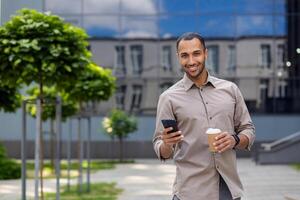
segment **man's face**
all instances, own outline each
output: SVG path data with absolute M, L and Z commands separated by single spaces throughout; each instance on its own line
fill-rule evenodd
M 197 38 L 193 38 L 192 40 L 182 40 L 179 42 L 178 49 L 178 56 L 179 62 L 182 68 L 186 73 L 192 80 L 196 80 L 198 79 L 205 68 L 205 61 L 207 57 L 207 49 L 204 49 L 203 45 L 201 43 Z

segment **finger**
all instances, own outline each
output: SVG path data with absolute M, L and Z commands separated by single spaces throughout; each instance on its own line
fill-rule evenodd
M 177 132 L 166 134 L 161 135 L 161 139 L 164 139 L 162 140 L 171 138 L 181 135 L 181 131 L 177 131 Z
M 166 135 L 167 133 L 168 135 L 168 132 L 173 130 L 173 128 L 171 127 L 166 128 L 164 129 L 162 134 Z
M 215 145 L 215 147 L 218 151 L 219 150 L 225 147 L 226 146 L 231 144 L 229 140 L 225 140 L 221 143 L 219 143 Z
M 181 135 L 182 132 L 180 131 L 178 131 L 176 132 L 171 133 L 167 134 L 171 137 L 174 137 L 180 135 Z
M 231 139 L 231 137 L 228 133 L 227 135 L 221 138 L 218 139 L 220 140 L 216 140 L 213 144 L 213 145 L 217 146 L 224 143 L 229 141 L 230 143 Z
M 178 135 L 178 136 L 166 139 L 163 141 L 167 144 L 175 144 L 179 142 L 183 139 L 183 135 Z
M 225 146 L 219 150 L 217 151 L 220 153 L 222 153 L 230 149 L 231 149 L 231 145 L 227 145 Z
M 214 138 L 217 140 L 219 140 L 225 137 L 226 137 L 227 133 L 228 132 L 223 132 L 221 133 L 217 136 Z

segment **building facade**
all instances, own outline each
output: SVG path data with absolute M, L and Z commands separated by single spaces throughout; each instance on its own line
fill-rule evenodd
M 94 61 L 101 66 L 111 69 L 117 78 L 117 90 L 115 96 L 110 99 L 107 103 L 101 103 L 99 109 L 100 113 L 105 113 L 113 107 L 123 109 L 131 113 L 146 115 L 155 115 L 157 102 L 160 94 L 176 82 L 181 79 L 183 73 L 177 61 L 176 48 L 176 38 L 160 39 L 161 40 L 147 38 L 129 39 L 98 38 L 89 40 Z M 208 49 L 208 58 L 206 62 L 206 67 L 212 75 L 235 82 L 241 90 L 250 111 L 257 112 L 272 112 L 272 105 L 268 106 L 270 99 L 276 99 L 278 102 L 286 97 L 288 73 L 288 68 L 285 62 L 285 50 L 286 39 L 283 37 L 274 38 L 265 36 L 266 37 L 242 37 L 238 39 L 226 38 L 207 38 L 206 45 Z

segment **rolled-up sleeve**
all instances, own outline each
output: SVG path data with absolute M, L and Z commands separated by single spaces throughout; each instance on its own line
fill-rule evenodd
M 250 116 L 249 112 L 246 105 L 243 97 L 238 87 L 235 85 L 236 102 L 235 106 L 234 121 L 234 127 L 236 134 L 242 134 L 246 136 L 248 138 L 249 142 L 248 147 L 247 145 L 247 150 L 250 151 L 255 139 L 255 128 Z
M 156 121 L 156 125 L 154 134 L 152 142 L 153 142 L 153 147 L 156 154 L 160 160 L 164 160 L 166 159 L 162 158 L 160 151 L 160 146 L 161 146 L 163 142 L 160 136 L 161 136 L 163 128 L 163 126 L 161 122 L 162 119 L 175 119 L 172 108 L 171 103 L 169 100 L 169 98 L 167 92 L 164 92 L 164 93 L 160 95 L 157 108 Z M 174 147 L 173 150 L 174 152 Z

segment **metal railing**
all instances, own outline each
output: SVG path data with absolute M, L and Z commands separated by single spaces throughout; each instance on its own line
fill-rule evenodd
M 299 138 L 300 141 L 300 131 L 299 131 L 295 133 L 280 139 L 270 143 L 265 143 L 261 144 L 261 147 L 263 147 L 265 151 L 270 151 L 276 147 L 280 145 L 291 141 L 295 141 L 295 139 Z

